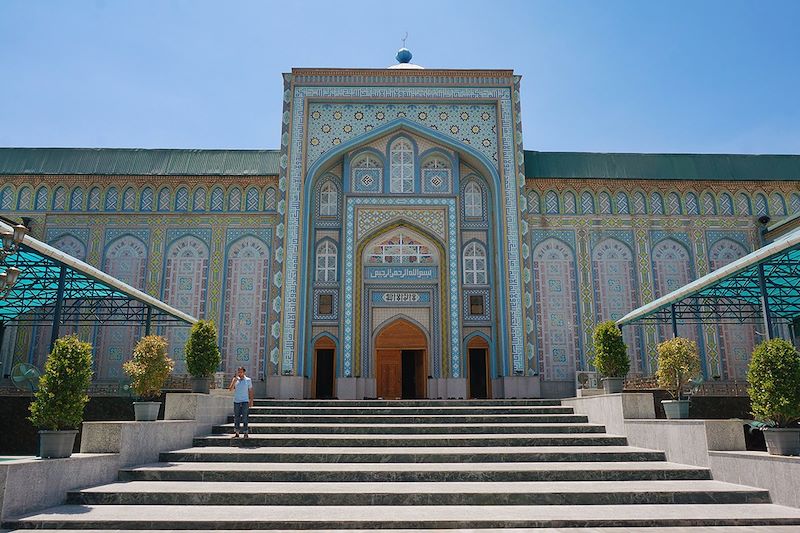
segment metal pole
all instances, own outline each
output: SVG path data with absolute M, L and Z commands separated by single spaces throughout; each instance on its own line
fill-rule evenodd
M 677 322 L 676 309 L 675 304 L 671 304 L 671 321 L 672 327 L 673 337 L 678 337 L 678 327 Z
M 64 295 L 66 274 L 66 267 L 62 265 L 60 268 L 58 286 L 51 334 L 51 338 L 48 353 L 53 351 L 54 344 L 58 337 L 59 333 L 61 318 Z
M 762 314 L 766 331 L 766 335 L 767 339 L 772 339 L 774 336 L 774 331 L 770 308 L 763 263 L 758 265 L 758 274 L 761 302 Z
M 149 306 L 147 306 L 146 318 L 145 327 L 145 336 L 146 336 L 150 335 L 152 318 L 152 308 Z

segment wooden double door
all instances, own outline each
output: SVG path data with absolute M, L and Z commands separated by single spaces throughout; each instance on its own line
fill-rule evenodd
M 377 396 L 386 399 L 406 399 L 425 398 L 427 394 L 427 340 L 424 332 L 415 325 L 403 319 L 398 319 L 384 328 L 376 338 L 375 344 L 376 368 L 376 388 Z

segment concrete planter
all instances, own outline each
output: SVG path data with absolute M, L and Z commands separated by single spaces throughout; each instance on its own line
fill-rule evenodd
M 624 381 L 624 377 L 605 377 L 601 379 L 605 395 L 606 394 L 620 393 L 623 391 Z
M 71 456 L 76 436 L 78 432 L 77 430 L 62 430 L 58 431 L 46 430 L 39 430 L 40 442 L 40 447 L 39 456 L 44 459 L 57 458 L 66 458 Z
M 689 400 L 662 400 L 662 405 L 664 409 L 667 419 L 687 419 L 689 410 Z
M 771 455 L 791 456 L 800 455 L 800 428 L 765 428 L 763 431 L 765 438 L 768 453 Z
M 208 394 L 210 390 L 209 379 L 208 377 L 192 377 L 191 381 L 192 383 L 192 393 L 203 393 Z
M 136 421 L 153 421 L 157 420 L 161 404 L 161 402 L 134 402 L 134 412 Z

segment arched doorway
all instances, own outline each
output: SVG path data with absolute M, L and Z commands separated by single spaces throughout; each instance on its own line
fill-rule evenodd
M 489 345 L 486 339 L 477 335 L 468 342 L 467 350 L 468 362 L 468 370 L 469 398 L 474 399 L 487 399 L 491 397 L 491 387 L 489 357 Z
M 334 387 L 335 369 L 335 352 L 336 346 L 333 340 L 329 337 L 323 335 L 314 345 L 314 364 L 312 384 L 312 388 L 314 392 L 314 398 L 321 399 L 329 399 L 334 397 L 335 393 Z
M 427 358 L 428 344 L 426 335 L 419 327 L 407 320 L 399 318 L 382 329 L 375 339 L 376 379 L 377 396 L 386 399 L 402 399 L 425 398 L 426 394 Z

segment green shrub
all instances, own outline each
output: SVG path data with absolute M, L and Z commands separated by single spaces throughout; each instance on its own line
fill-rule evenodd
M 49 355 L 44 367 L 44 373 L 39 381 L 39 388 L 30 407 L 30 421 L 36 426 L 42 429 L 52 430 L 77 429 L 82 421 L 85 406 L 89 399 L 87 393 L 92 377 L 92 347 L 89 343 L 80 341 L 76 335 L 70 335 L 56 340 L 52 351 Z
M 621 331 L 612 320 L 600 323 L 595 329 L 593 336 L 594 354 L 594 366 L 601 375 L 605 377 L 626 377 L 630 367 L 630 362 L 627 352 L 627 347 L 623 339 Z
M 800 420 L 800 354 L 792 344 L 782 339 L 771 339 L 761 343 L 754 350 L 747 374 L 752 413 L 758 419 L 783 428 Z
M 221 362 L 221 357 L 217 342 L 217 337 L 216 328 L 213 321 L 201 320 L 193 325 L 191 332 L 185 346 L 185 358 L 188 371 L 192 376 L 200 378 L 206 378 L 211 377 Z
M 657 375 L 658 385 L 668 391 L 674 399 L 681 399 L 681 394 L 690 380 L 694 378 L 700 374 L 700 362 L 697 345 L 693 340 L 677 337 L 660 343 L 657 347 L 658 355 L 658 366 Z
M 137 344 L 134 350 L 132 359 L 123 363 L 123 370 L 131 379 L 131 388 L 137 396 L 146 399 L 155 399 L 160 396 L 160 392 L 174 367 L 174 362 L 167 355 L 167 340 L 163 337 L 155 335 L 150 335 L 142 338 Z

